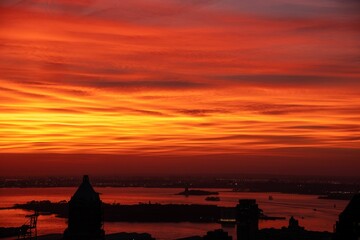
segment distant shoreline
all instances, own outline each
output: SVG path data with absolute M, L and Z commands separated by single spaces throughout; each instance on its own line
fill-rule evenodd
M 235 207 L 221 207 L 214 205 L 190 204 L 160 204 L 144 203 L 133 205 L 111 204 L 103 203 L 104 219 L 105 222 L 175 222 L 210 223 L 216 223 L 220 221 L 221 217 L 221 213 L 223 210 L 232 211 L 235 217 Z M 32 201 L 25 204 L 15 204 L 14 206 L 6 209 L 19 209 L 33 211 L 38 211 L 40 215 L 54 214 L 60 218 L 67 218 L 68 208 L 68 203 L 63 201 L 56 203 L 45 200 L 46 201 Z M 283 220 L 287 218 L 280 216 L 268 216 L 262 213 L 260 215 L 260 219 L 265 220 Z
M 175 195 L 192 196 L 218 195 L 221 192 L 228 192 L 251 193 L 275 193 L 288 194 L 307 195 L 311 195 L 316 196 L 320 199 L 337 200 L 341 200 L 346 201 L 351 200 L 352 196 L 356 194 L 358 191 L 350 192 L 338 192 L 334 193 L 330 192 L 323 192 L 313 193 L 293 191 L 263 191 L 259 190 L 239 189 L 227 188 L 209 187 L 205 187 L 202 189 L 214 189 L 218 190 L 220 189 L 225 191 L 212 191 L 201 190 L 198 187 L 197 190 L 190 190 L 188 194 L 183 191 L 175 194 Z M 135 186 L 137 187 L 131 186 L 94 186 L 100 188 L 137 188 L 154 189 L 158 188 L 163 189 L 183 189 L 183 187 L 151 187 Z M 76 186 L 49 186 L 41 187 L 37 186 L 35 187 L 31 186 L 19 187 L 1 187 L 0 185 L 0 189 L 31 189 L 42 188 L 46 189 L 55 188 L 76 188 Z
M 201 178 L 197 177 L 135 177 L 129 178 L 123 177 L 99 177 L 92 179 L 92 185 L 96 188 L 136 188 L 183 189 L 187 188 L 200 192 L 189 192 L 189 195 L 206 195 L 200 191 L 214 192 L 218 192 L 217 188 L 225 191 L 248 192 L 258 193 L 261 192 L 265 193 L 270 192 L 275 193 L 312 195 L 324 198 L 338 200 L 349 200 L 352 194 L 359 192 L 360 188 L 360 179 L 328 178 L 309 178 L 277 176 L 249 177 L 240 176 L 226 177 L 214 177 Z M 75 188 L 79 185 L 80 179 L 73 177 L 48 177 L 8 178 L 0 177 L 0 188 L 5 189 L 18 188 L 22 189 L 31 188 L 42 188 L 46 189 L 53 188 L 65 187 Z

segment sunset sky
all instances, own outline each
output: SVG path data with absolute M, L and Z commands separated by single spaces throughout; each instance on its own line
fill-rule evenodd
M 52 174 L 77 174 L 85 172 L 94 174 L 215 173 L 265 173 L 331 175 L 359 175 L 360 161 L 360 1 L 354 0 L 170 0 L 0 0 L 0 175 Z

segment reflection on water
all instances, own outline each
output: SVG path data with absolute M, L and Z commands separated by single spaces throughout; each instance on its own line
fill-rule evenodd
M 294 216 L 299 219 L 301 225 L 310 230 L 323 231 L 333 231 L 333 227 L 340 212 L 345 208 L 347 201 L 320 199 L 312 195 L 303 195 L 272 193 L 250 193 L 232 192 L 226 189 L 215 189 L 220 192 L 220 202 L 211 202 L 205 201 L 205 196 L 193 196 L 187 197 L 175 194 L 182 190 L 174 188 L 96 188 L 97 191 L 101 193 L 101 199 L 106 203 L 136 204 L 140 202 L 187 204 L 214 204 L 222 206 L 235 206 L 240 198 L 252 198 L 257 199 L 259 207 L 263 209 L 265 214 L 272 216 L 283 216 L 288 218 Z M 124 231 L 129 232 L 148 232 L 158 239 L 173 239 L 193 235 L 204 235 L 207 231 L 220 228 L 220 225 L 215 223 L 207 224 L 183 223 L 105 223 L 105 229 L 107 233 L 111 233 Z M 55 202 L 63 200 L 69 200 L 77 188 L 6 188 L 0 190 L 1 201 L 0 202 L 0 208 L 9 207 L 16 203 L 25 203 L 32 200 L 49 200 Z M 57 233 L 62 233 L 66 226 L 66 220 L 57 218 L 53 215 L 47 216 L 40 216 L 38 222 L 38 234 Z M 19 226 L 25 222 L 24 216 L 29 213 L 22 210 L 0 210 L 0 226 Z M 287 220 L 282 220 L 278 221 L 260 221 L 260 228 L 265 228 L 272 227 L 279 228 L 287 225 Z M 234 236 L 235 228 L 230 229 L 224 229 Z M 273 200 L 269 200 L 269 195 L 273 196 Z

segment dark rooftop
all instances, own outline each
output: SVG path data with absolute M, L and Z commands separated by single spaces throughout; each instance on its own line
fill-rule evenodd
M 89 176 L 84 174 L 83 181 L 71 199 L 71 201 L 89 201 L 96 202 L 100 201 L 99 194 L 100 193 L 95 192 L 95 191 L 91 185 L 89 180 Z

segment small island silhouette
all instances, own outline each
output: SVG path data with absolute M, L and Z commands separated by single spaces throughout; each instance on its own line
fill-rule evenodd
M 219 193 L 214 191 L 196 190 L 189 190 L 188 186 L 187 188 L 186 186 L 185 190 L 177 194 L 177 195 L 192 196 L 192 195 L 197 196 L 216 195 L 219 195 Z

